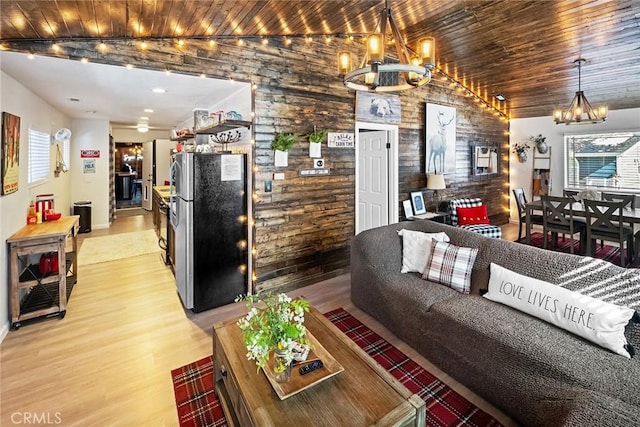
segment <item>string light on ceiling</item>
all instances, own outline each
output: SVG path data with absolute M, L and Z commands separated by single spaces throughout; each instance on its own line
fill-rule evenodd
M 108 42 L 116 43 L 120 42 L 133 43 L 142 50 L 148 50 L 150 42 L 164 43 L 169 40 L 173 41 L 177 47 L 177 41 L 181 40 L 185 44 L 187 40 L 204 41 L 211 48 L 217 49 L 220 43 L 227 42 L 246 47 L 246 41 L 252 41 L 264 46 L 268 44 L 261 41 L 266 39 L 287 47 L 292 47 L 294 39 L 308 44 L 317 40 L 324 45 L 330 37 L 344 39 L 345 44 L 354 43 L 356 38 L 362 38 L 366 41 L 371 34 L 363 34 L 359 33 L 347 34 L 339 34 L 301 34 L 250 36 L 237 35 L 229 36 L 222 35 L 212 36 L 164 37 L 138 37 L 133 39 L 129 37 L 104 39 L 102 38 L 94 40 L 106 44 L 108 49 Z M 396 86 L 377 87 L 378 92 L 407 89 L 423 85 L 430 81 L 434 84 L 447 86 L 456 90 L 473 99 L 483 110 L 491 112 L 506 121 L 510 120 L 504 105 L 497 105 L 489 102 L 479 93 L 453 77 L 446 70 L 435 67 L 435 44 L 432 38 L 428 38 L 425 45 L 417 51 L 425 58 L 425 66 L 415 65 L 406 73 L 411 83 L 399 82 L 403 87 L 400 89 Z M 56 50 L 56 54 L 62 54 L 64 43 L 85 42 L 90 40 L 82 39 L 67 38 L 63 40 L 43 40 L 51 43 L 51 49 Z M 341 52 L 338 58 L 341 66 L 340 73 L 344 74 L 351 64 L 351 58 L 344 59 Z M 361 90 L 370 90 L 370 85 L 375 85 L 375 78 L 367 80 Z M 380 14 L 391 18 L 391 11 L 386 8 Z M 437 73 L 441 78 L 431 80 L 431 73 Z M 378 71 L 385 71 L 385 64 L 381 63 L 378 66 Z M 393 37 L 394 41 L 403 39 L 399 35 Z M 169 74 L 173 71 L 167 68 L 164 73 Z M 404 65 L 389 63 L 391 67 Z M 87 62 L 87 58 L 82 58 L 81 61 Z M 129 68 L 134 64 L 125 64 Z M 96 52 L 101 50 L 97 45 Z M 420 57 L 416 54 L 413 60 Z M 7 49 L 4 44 L 0 47 Z M 364 67 L 370 68 L 371 64 Z M 421 40 L 419 45 L 425 41 Z M 204 74 L 200 72 L 195 75 Z

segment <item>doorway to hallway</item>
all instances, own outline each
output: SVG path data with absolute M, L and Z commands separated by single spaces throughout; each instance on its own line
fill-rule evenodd
M 123 209 L 138 208 L 142 206 L 142 175 L 143 147 L 142 143 L 126 143 L 116 142 L 116 146 L 114 159 L 115 165 L 114 184 L 115 192 L 116 210 Z

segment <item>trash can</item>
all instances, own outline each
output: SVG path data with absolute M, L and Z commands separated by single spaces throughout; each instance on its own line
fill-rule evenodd
M 84 233 L 91 232 L 91 201 L 80 201 L 74 203 L 73 212 L 74 215 L 79 215 L 79 233 Z

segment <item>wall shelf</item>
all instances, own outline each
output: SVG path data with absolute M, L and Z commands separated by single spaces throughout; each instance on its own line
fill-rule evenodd
M 233 120 L 227 120 L 223 122 L 216 125 L 196 130 L 196 134 L 206 135 L 215 134 L 232 130 L 243 127 L 250 128 L 251 126 L 251 121 Z
M 178 142 L 185 141 L 191 139 L 192 139 L 196 136 L 193 133 L 189 133 L 178 137 L 173 137 L 169 139 L 172 141 Z

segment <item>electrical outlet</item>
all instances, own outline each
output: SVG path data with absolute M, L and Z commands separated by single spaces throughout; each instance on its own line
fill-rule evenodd
M 267 180 L 266 182 L 265 180 L 265 192 L 270 193 L 268 192 L 272 192 L 272 182 L 271 180 Z
M 274 173 L 273 175 L 273 179 L 276 180 L 284 180 L 285 178 L 285 174 L 283 173 Z

